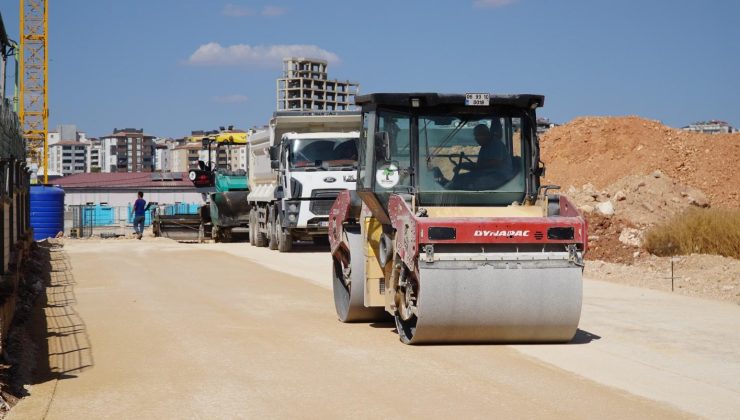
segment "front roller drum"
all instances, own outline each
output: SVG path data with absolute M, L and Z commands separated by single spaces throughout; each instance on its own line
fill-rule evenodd
M 350 261 L 347 267 L 339 260 L 333 256 L 333 284 L 334 302 L 338 317 L 341 322 L 371 322 L 389 319 L 387 314 L 382 307 L 364 307 L 365 261 L 362 236 L 359 231 L 344 230 L 344 238 L 350 251 Z
M 544 343 L 569 342 L 575 335 L 580 317 L 582 302 L 582 268 L 563 262 L 560 267 L 554 266 L 543 268 L 498 268 L 491 264 L 482 263 L 471 267 L 470 262 L 457 262 L 423 263 L 419 270 L 419 279 L 410 278 L 402 280 L 396 296 L 396 323 L 401 341 L 407 344 L 432 343 L 488 342 L 505 343 Z

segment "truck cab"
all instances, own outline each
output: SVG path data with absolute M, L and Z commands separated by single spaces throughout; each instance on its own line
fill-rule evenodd
M 341 191 L 355 188 L 356 182 L 360 120 L 360 113 L 350 112 L 316 115 L 285 112 L 276 114 L 266 129 L 251 136 L 249 146 L 249 169 L 250 191 L 248 200 L 253 209 L 250 221 L 250 242 L 256 246 L 266 246 L 284 252 L 291 250 L 294 240 L 311 240 L 317 243 L 327 243 L 329 209 Z
M 316 234 L 323 236 L 328 226 L 329 209 L 340 191 L 347 189 L 354 189 L 356 180 L 358 130 L 347 133 L 286 133 L 276 151 L 277 155 L 276 164 L 280 172 L 280 180 L 278 192 L 283 198 L 278 210 L 282 214 L 283 228 L 293 229 L 293 235 L 305 238 Z

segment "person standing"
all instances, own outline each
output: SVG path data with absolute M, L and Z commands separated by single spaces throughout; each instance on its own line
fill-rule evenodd
M 147 209 L 146 202 L 143 198 L 143 191 L 138 191 L 138 197 L 134 204 L 133 208 L 134 222 L 134 227 L 137 239 L 141 240 L 143 236 L 144 225 L 145 221 L 146 207 Z

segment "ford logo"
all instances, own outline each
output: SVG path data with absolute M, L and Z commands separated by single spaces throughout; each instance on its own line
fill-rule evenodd
M 323 179 L 324 181 L 328 183 L 332 183 L 336 181 L 337 180 L 333 177 L 327 177 Z

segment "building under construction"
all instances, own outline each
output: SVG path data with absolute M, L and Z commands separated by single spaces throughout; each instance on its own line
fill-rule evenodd
M 327 70 L 328 65 L 326 61 L 317 59 L 292 57 L 283 59 L 283 77 L 277 80 L 277 111 L 341 111 L 354 109 L 354 98 L 359 92 L 359 86 L 357 82 L 333 80 L 329 80 Z

